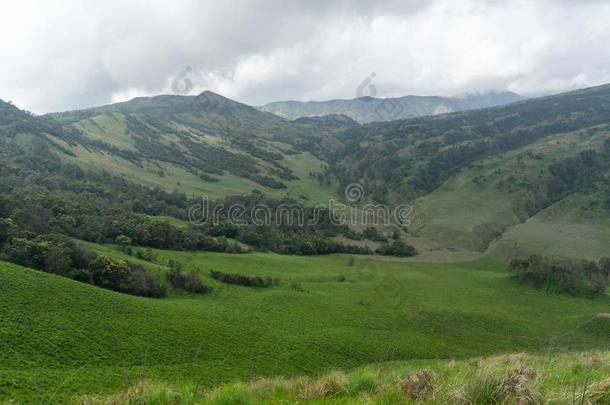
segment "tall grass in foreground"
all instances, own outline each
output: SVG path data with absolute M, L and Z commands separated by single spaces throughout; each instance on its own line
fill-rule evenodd
M 77 402 L 84 405 L 144 404 L 157 405 L 179 405 L 202 404 L 227 405 L 284 403 L 335 404 L 400 404 L 423 403 L 492 404 L 610 404 L 610 351 L 542 356 L 513 354 L 460 361 L 432 361 L 396 362 L 369 366 L 347 373 L 340 371 L 330 372 L 317 378 L 299 377 L 290 379 L 281 377 L 260 379 L 250 382 L 238 382 L 219 386 L 210 390 L 199 389 L 191 385 L 173 386 L 154 381 L 142 381 L 137 385 L 117 394 L 106 397 L 80 397 Z

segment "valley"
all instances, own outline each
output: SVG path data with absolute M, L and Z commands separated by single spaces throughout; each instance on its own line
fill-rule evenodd
M 0 323 L 0 399 L 28 403 L 122 403 L 128 395 L 188 396 L 195 403 L 268 403 L 267 394 L 255 393 L 262 381 L 273 381 L 280 396 L 290 403 L 305 395 L 310 403 L 353 403 L 390 390 L 387 401 L 412 401 L 389 381 L 429 367 L 449 378 L 435 392 L 438 400 L 477 382 L 481 363 L 504 375 L 522 359 L 550 376 L 541 395 L 565 400 L 571 394 L 557 382 L 559 365 L 568 362 L 578 369 L 568 380 L 579 385 L 590 370 L 603 393 L 606 360 L 592 364 L 587 358 L 607 359 L 610 300 L 597 278 L 610 251 L 610 129 L 610 89 L 609 85 L 487 109 L 361 125 L 347 117 L 334 115 L 287 120 L 209 92 L 196 96 L 158 96 L 84 110 L 35 116 L 7 103 L 0 103 L 1 200 Z M 251 209 L 259 204 L 275 210 L 286 204 L 299 206 L 307 219 L 315 215 L 314 206 L 333 200 L 363 213 L 370 204 L 392 208 L 409 203 L 408 223 L 387 225 L 335 223 L 328 208 L 312 225 L 259 223 L 253 213 L 233 222 L 229 205 Z M 519 282 L 507 270 L 510 259 L 538 254 L 556 259 L 586 260 L 591 277 L 573 280 L 586 293 L 569 295 Z M 221 209 L 218 223 L 198 223 L 190 214 L 204 196 Z M 340 393 L 302 394 L 338 374 Z M 351 391 L 351 381 L 364 373 L 373 392 Z M 356 185 L 360 194 L 355 200 L 345 189 Z M 151 397 L 143 403 L 181 403 Z M 456 377 L 452 366 L 464 371 Z

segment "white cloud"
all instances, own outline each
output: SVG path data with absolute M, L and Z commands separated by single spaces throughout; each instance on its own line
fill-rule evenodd
M 43 1 L 2 1 L 0 55 L 0 97 L 37 112 L 64 110 L 102 104 L 137 96 L 172 92 L 172 80 L 188 66 L 192 66 L 190 93 L 210 89 L 251 104 L 259 104 L 282 99 L 355 98 L 358 85 L 374 71 L 373 83 L 379 96 L 411 94 L 451 94 L 490 89 L 507 89 L 526 94 L 553 92 L 610 82 L 610 4 L 601 1 L 517 0 L 438 0 L 430 3 L 413 1 L 345 2 L 278 2 L 154 1 L 110 1 L 86 4 L 70 0 Z

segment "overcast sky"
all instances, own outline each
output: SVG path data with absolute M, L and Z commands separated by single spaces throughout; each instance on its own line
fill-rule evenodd
M 351 98 L 361 95 L 393 96 L 410 94 L 425 95 L 448 95 L 487 90 L 511 90 L 525 95 L 551 93 L 610 82 L 610 2 L 575 0 L 524 0 L 352 1 L 223 1 L 179 0 L 149 1 L 107 0 L 103 2 L 0 0 L 0 98 L 37 113 L 80 108 L 126 100 L 136 96 L 169 93 L 195 94 L 208 89 L 243 102 L 256 105 L 279 100 L 321 100 L 333 98 Z

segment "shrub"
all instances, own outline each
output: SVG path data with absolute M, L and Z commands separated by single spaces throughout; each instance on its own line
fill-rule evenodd
M 416 249 L 412 246 L 407 244 L 399 239 L 395 239 L 390 243 L 384 243 L 381 247 L 377 248 L 375 252 L 381 255 L 403 257 L 408 257 L 417 255 Z
M 435 373 L 431 370 L 423 370 L 406 377 L 402 385 L 403 392 L 411 398 L 420 400 L 426 397 L 432 393 L 434 388 L 433 381 L 436 377 Z
M 211 292 L 212 288 L 202 283 L 198 275 L 193 271 L 186 274 L 183 272 L 181 266 L 170 261 L 170 271 L 166 275 L 167 280 L 176 288 L 195 294 L 203 294 Z
M 346 376 L 343 372 L 337 371 L 338 372 L 333 372 L 322 377 L 303 387 L 300 394 L 300 398 L 304 400 L 309 400 L 336 396 L 345 390 L 346 382 Z
M 144 270 L 141 266 L 128 263 L 131 269 L 131 282 L 128 288 L 124 292 L 133 295 L 155 298 L 160 298 L 166 296 L 166 291 L 164 286 L 156 281 L 154 277 L 148 272 Z
M 115 243 L 119 245 L 121 248 L 121 250 L 126 251 L 128 247 L 130 247 L 132 243 L 132 239 L 129 237 L 125 235 L 121 234 L 115 238 Z
M 511 397 L 516 399 L 518 404 L 532 404 L 541 403 L 538 399 L 536 395 L 532 390 L 529 383 L 535 378 L 536 374 L 533 369 L 534 368 L 521 366 L 513 370 L 511 374 L 504 378 L 500 387 L 500 394 L 504 397 Z
M 92 261 L 87 270 L 90 283 L 99 287 L 108 289 L 133 295 L 152 297 L 160 297 L 165 296 L 165 290 L 163 286 L 156 282 L 153 276 L 148 273 L 141 266 L 103 256 L 101 256 Z
M 609 271 L 608 266 L 609 262 L 605 259 L 600 260 L 599 265 L 593 262 L 581 261 L 553 260 L 535 255 L 525 258 L 517 258 L 512 260 L 509 265 L 508 270 L 519 282 L 528 284 L 551 291 L 581 295 L 590 296 L 603 294 L 607 288 Z
M 364 238 L 372 241 L 383 242 L 387 242 L 387 238 L 383 235 L 379 233 L 377 229 L 373 227 L 367 227 L 363 232 L 363 236 Z
M 102 256 L 95 259 L 88 268 L 90 277 L 91 284 L 104 288 L 120 291 L 124 291 L 128 289 L 130 268 L 124 260 L 115 260 L 108 257 Z
M 259 287 L 266 288 L 274 286 L 279 284 L 279 278 L 244 275 L 238 273 L 234 273 L 230 274 L 214 270 L 210 270 L 210 276 L 215 279 L 224 283 L 230 284 L 234 284 L 251 287 Z
M 150 262 L 154 260 L 154 254 L 151 248 L 147 248 L 143 251 L 138 251 L 137 254 L 138 258 L 140 258 L 146 261 L 148 261 Z

